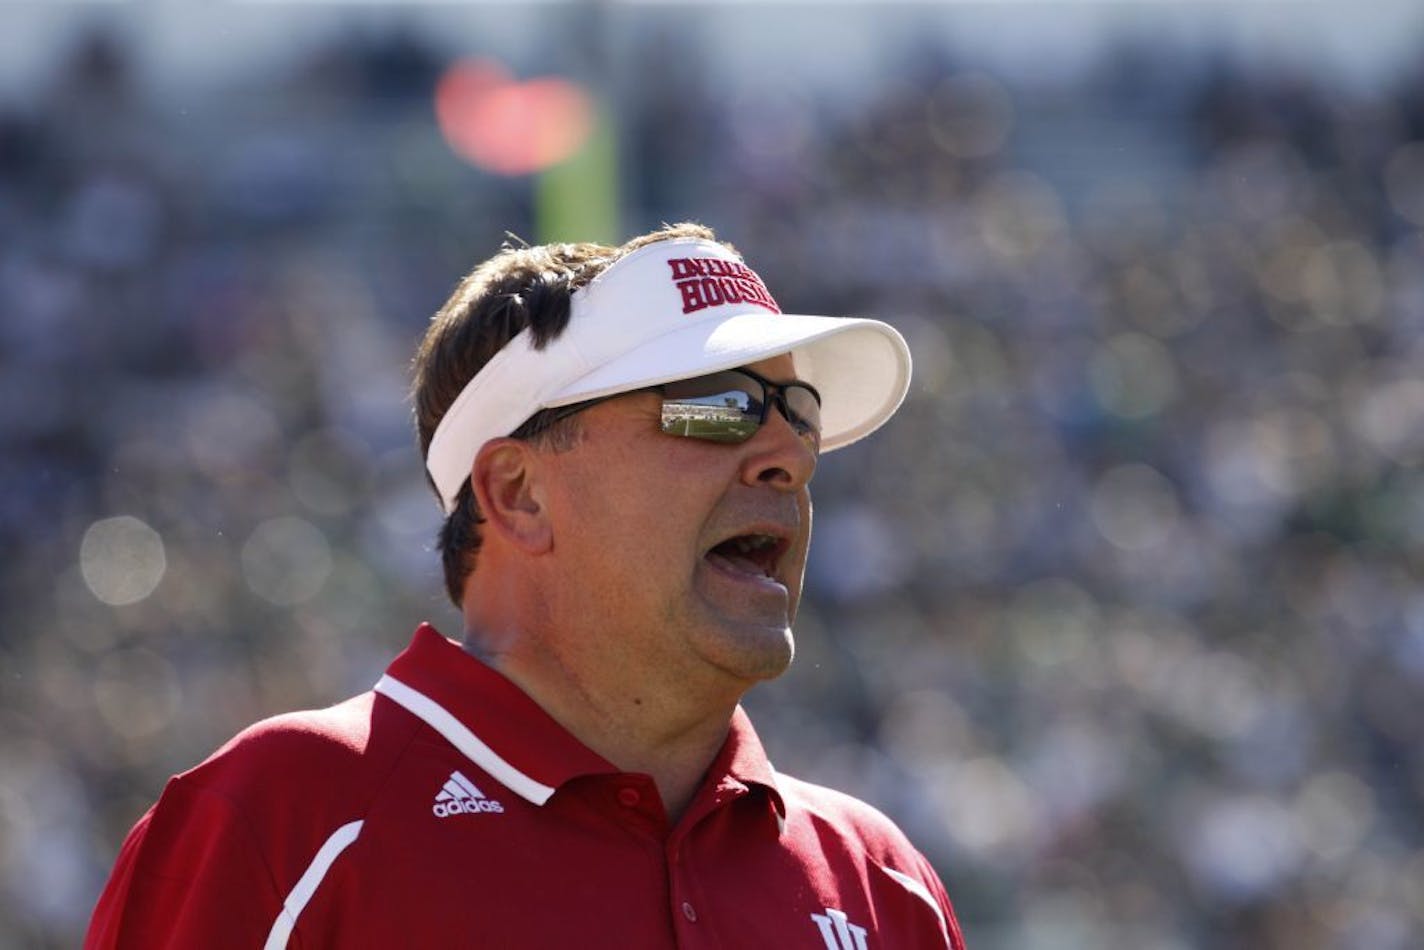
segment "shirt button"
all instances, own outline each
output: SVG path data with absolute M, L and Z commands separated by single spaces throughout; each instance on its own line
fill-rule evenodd
M 689 902 L 684 901 L 681 906 L 681 909 L 684 916 L 689 922 L 695 923 L 697 919 L 697 915 L 695 910 Z
M 617 794 L 617 798 L 620 804 L 630 808 L 635 807 L 641 802 L 641 794 L 637 789 L 630 787 L 623 787 L 618 790 Z

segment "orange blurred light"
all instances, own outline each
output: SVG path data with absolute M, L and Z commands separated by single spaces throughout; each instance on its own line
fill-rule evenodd
M 435 90 L 435 113 L 443 136 L 457 154 L 481 168 L 499 174 L 515 176 L 541 171 L 571 158 L 584 144 L 592 129 L 594 108 L 589 95 L 577 84 L 559 77 L 540 77 L 521 82 L 515 80 L 497 63 L 484 58 L 455 61 L 441 76 Z

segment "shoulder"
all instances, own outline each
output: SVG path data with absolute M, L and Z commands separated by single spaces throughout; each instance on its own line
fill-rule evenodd
M 829 831 L 847 847 L 856 847 L 881 860 L 919 855 L 912 843 L 895 822 L 874 806 L 846 793 L 778 772 L 777 785 L 786 806 L 788 822 L 803 821 L 810 823 L 822 837 Z
M 804 855 L 813 852 L 838 876 L 859 880 L 867 893 L 872 894 L 886 916 L 910 922 L 907 927 L 929 927 L 951 947 L 963 949 L 963 939 L 948 896 L 934 868 L 893 820 L 870 804 L 843 792 L 778 773 L 777 786 L 786 807 L 786 828 L 792 845 Z
M 950 901 L 936 870 L 893 820 L 870 804 L 843 792 L 778 773 L 777 785 L 786 807 L 786 828 L 798 848 L 817 851 L 828 867 L 859 879 L 870 894 L 875 894 L 885 913 L 907 921 L 918 921 L 939 935 L 949 947 L 961 950 L 965 944 Z
M 396 716 L 385 726 L 382 711 L 369 692 L 328 709 L 290 713 L 264 720 L 244 729 L 200 764 L 172 778 L 153 807 L 139 821 L 127 839 L 95 916 L 96 945 L 235 945 L 240 942 L 255 946 L 321 848 L 335 841 L 338 847 L 350 844 L 405 744 L 400 735 L 409 731 Z
M 358 759 L 369 747 L 371 738 L 372 693 L 366 693 L 329 708 L 285 713 L 252 724 L 235 735 L 202 763 L 183 775 L 198 777 L 219 786 L 252 770 L 278 767 L 283 775 L 310 773 Z
M 193 842 L 206 842 L 200 850 L 240 865 L 245 854 L 268 866 L 277 880 L 306 865 L 319 847 L 337 830 L 365 820 L 386 787 L 412 733 L 411 720 L 366 693 L 329 708 L 288 713 L 263 720 L 244 729 L 198 765 L 172 778 L 143 822 L 146 860 L 167 864 L 198 861 Z
M 242 730 L 204 761 L 173 779 L 165 796 L 180 789 L 225 802 L 238 812 L 253 815 L 290 811 L 297 802 L 307 814 L 327 808 L 347 813 L 364 809 L 410 737 L 408 717 L 386 715 L 370 691 L 328 708 L 286 713 L 260 721 Z

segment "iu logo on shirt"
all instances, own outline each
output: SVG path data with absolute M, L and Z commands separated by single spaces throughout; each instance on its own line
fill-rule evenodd
M 827 907 L 825 914 L 810 914 L 811 918 L 818 928 L 828 950 L 867 950 L 867 932 L 866 928 L 850 923 L 847 914 L 840 910 Z
M 437 817 L 444 818 L 460 814 L 493 813 L 502 813 L 504 809 L 501 803 L 487 798 L 468 778 L 458 771 L 454 771 L 435 798 L 432 810 Z

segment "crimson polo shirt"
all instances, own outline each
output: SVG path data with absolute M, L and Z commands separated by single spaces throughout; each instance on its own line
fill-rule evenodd
M 339 948 L 466 947 L 497 948 L 797 948 L 843 950 L 964 947 L 950 903 L 931 866 L 887 817 L 857 799 L 774 772 L 744 711 L 736 710 L 727 739 L 681 820 L 670 825 L 650 776 L 620 771 L 576 740 L 512 683 L 425 624 L 372 690 L 332 708 L 277 716 L 247 729 L 194 769 L 175 777 L 129 834 L 94 914 L 85 948 Z

